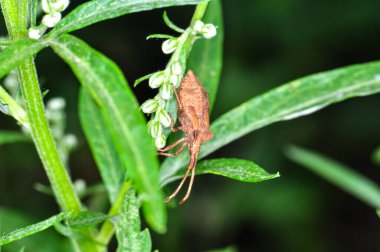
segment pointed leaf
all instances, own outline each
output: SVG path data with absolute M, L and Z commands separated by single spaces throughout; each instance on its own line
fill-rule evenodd
M 128 177 L 130 176 L 137 190 L 142 197 L 143 209 L 148 223 L 158 232 L 164 232 L 166 227 L 166 214 L 163 199 L 163 194 L 159 187 L 158 170 L 158 162 L 153 142 L 147 131 L 146 124 L 143 116 L 139 110 L 139 106 L 122 73 L 115 63 L 87 45 L 82 41 L 70 35 L 63 35 L 56 39 L 49 41 L 52 47 L 71 67 L 83 86 L 87 89 L 98 105 L 109 129 L 121 160 L 127 169 Z
M 95 226 L 101 223 L 107 219 L 111 217 L 101 212 L 89 211 L 85 211 L 78 214 L 78 215 L 73 218 L 67 220 L 67 225 L 72 228 L 75 229 L 86 227 L 90 227 Z
M 289 147 L 286 152 L 287 155 L 290 159 L 315 173 L 328 181 L 338 187 L 362 201 L 375 208 L 380 208 L 380 188 L 377 184 L 354 170 L 324 156 L 308 150 L 296 147 Z
M 25 142 L 31 142 L 31 138 L 23 133 L 10 131 L 0 131 L 0 145 L 12 143 Z
M 120 219 L 116 225 L 116 234 L 118 242 L 118 252 L 138 252 L 142 251 L 141 249 L 140 234 L 140 221 L 139 210 L 137 200 L 133 189 L 129 189 L 126 193 L 123 200 L 122 205 L 120 209 Z
M 193 70 L 202 83 L 205 87 L 209 95 L 210 101 L 210 112 L 212 109 L 218 88 L 222 69 L 223 53 L 223 48 L 224 32 L 223 23 L 222 6 L 220 0 L 213 0 L 208 5 L 203 21 L 205 23 L 211 23 L 217 26 L 217 35 L 211 39 L 201 39 L 196 42 L 191 52 L 189 59 L 187 68 Z
M 253 162 L 248 160 L 221 158 L 223 159 L 215 159 L 207 160 L 200 162 L 197 166 L 196 173 L 197 175 L 206 174 L 213 174 L 222 176 L 244 182 L 255 183 L 279 177 L 279 173 L 270 174 Z M 163 186 L 164 185 L 174 180 L 182 178 L 185 173 L 187 167 L 183 167 L 185 168 L 177 172 L 177 175 L 172 177 L 166 181 L 163 182 Z
M 140 232 L 140 234 L 141 252 L 151 252 L 152 250 L 152 245 L 151 236 L 149 230 L 147 228 Z
M 39 51 L 45 47 L 40 41 L 31 39 L 19 40 L 21 41 L 14 42 L 1 51 L 0 56 L 0 78 L 4 77 L 7 74 L 14 69 L 20 64 L 27 58 L 34 55 Z
M 42 231 L 65 219 L 69 218 L 72 214 L 69 212 L 63 212 L 61 213 L 51 217 L 50 218 L 32 225 L 22 228 L 18 229 L 7 234 L 3 234 L 0 238 L 0 246 L 4 245 L 13 241 L 18 240 Z
M 188 5 L 198 4 L 200 2 L 205 0 L 92 0 L 79 6 L 63 18 L 49 35 L 56 35 L 69 32 L 83 28 L 97 22 L 118 17 L 124 15 L 132 13 L 173 6 Z
M 123 167 L 114 145 L 111 134 L 103 118 L 100 110 L 88 92 L 82 87 L 79 99 L 79 111 L 81 124 L 95 160 L 103 181 L 107 190 L 110 201 L 114 203 L 118 194 L 121 185 L 125 178 L 125 170 Z
M 178 32 L 179 33 L 183 33 L 185 30 L 181 28 L 180 28 L 173 23 L 169 18 L 166 11 L 164 11 L 163 15 L 163 19 L 166 25 L 173 30 Z
M 363 96 L 373 94 L 380 92 L 380 62 L 373 62 L 371 63 L 354 65 L 316 74 L 296 80 L 272 90 L 248 101 L 226 113 L 213 122 L 211 126 L 211 131 L 214 135 L 213 139 L 203 145 L 201 149 L 200 158 L 204 157 L 225 145 L 253 131 L 275 122 L 292 119 L 313 113 L 331 104 L 336 103 L 355 96 Z M 166 159 L 161 170 L 161 182 L 174 174 L 189 161 L 187 153 L 182 153 L 176 158 L 170 159 Z

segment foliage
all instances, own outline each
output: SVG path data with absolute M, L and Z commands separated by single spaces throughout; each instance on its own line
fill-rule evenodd
M 143 114 L 140 110 L 136 97 L 118 66 L 110 59 L 80 39 L 69 33 L 102 21 L 137 12 L 172 6 L 197 5 L 188 29 L 178 28 L 164 11 L 164 22 L 175 31 L 182 34 L 178 37 L 162 34 L 155 34 L 148 37 L 168 39 L 162 44 L 164 53 L 173 53 L 166 67 L 170 73 L 163 83 L 159 82 L 161 99 L 156 99 L 163 111 L 149 110 L 148 113 L 169 113 L 175 118 L 177 108 L 169 84 L 179 84 L 185 69 L 196 72 L 209 94 L 211 107 L 215 103 L 222 69 L 223 39 L 224 32 L 221 0 L 208 1 L 194 0 L 177 1 L 159 0 L 93 0 L 80 5 L 69 13 L 60 22 L 61 12 L 67 7 L 68 1 L 63 3 L 58 12 L 47 12 L 42 21 L 43 26 L 36 27 L 36 2 L 31 0 L 4 0 L 0 2 L 9 33 L 7 39 L 0 39 L 0 46 L 5 47 L 0 54 L 0 77 L 4 77 L 16 68 L 19 78 L 19 89 L 23 99 L 18 99 L 8 90 L 0 88 L 0 110 L 15 119 L 22 127 L 24 133 L 0 131 L 0 145 L 33 140 L 52 188 L 43 189 L 53 193 L 62 212 L 44 221 L 1 235 L 0 246 L 40 232 L 52 226 L 60 233 L 68 237 L 77 251 L 106 251 L 115 232 L 118 243 L 118 251 L 152 251 L 152 245 L 149 228 L 142 229 L 139 210 L 140 206 L 150 228 L 159 233 L 165 233 L 167 221 L 166 207 L 163 201 L 162 187 L 183 176 L 189 157 L 185 152 L 174 158 L 166 158 L 161 165 L 156 155 L 156 147 L 166 142 L 168 129 L 162 134 L 165 141 L 154 143 L 150 137 L 152 125 L 147 125 Z M 379 61 L 357 65 L 348 66 L 308 76 L 290 82 L 251 99 L 221 116 L 212 122 L 211 128 L 214 138 L 202 146 L 201 159 L 227 144 L 253 131 L 280 121 L 289 120 L 315 112 L 329 105 L 353 97 L 374 94 L 380 92 Z M 79 114 L 82 127 L 101 176 L 111 207 L 108 214 L 97 211 L 89 211 L 80 198 L 82 188 L 72 181 L 65 157 L 65 150 L 61 148 L 63 129 L 58 129 L 58 135 L 51 124 L 51 115 L 45 105 L 34 61 L 35 54 L 50 46 L 62 60 L 69 65 L 82 86 L 79 98 Z M 374 183 L 343 166 L 313 153 L 293 147 L 286 152 L 292 159 L 306 166 L 377 209 L 380 207 L 380 191 Z M 215 174 L 243 182 L 256 183 L 279 177 L 279 173 L 270 174 L 252 161 L 232 158 L 220 158 L 199 162 L 196 174 Z M 156 73 L 138 79 L 134 86 L 145 80 L 163 77 Z M 59 19 L 46 21 L 47 15 L 59 13 Z M 46 3 L 51 8 L 57 1 L 43 0 L 42 9 Z M 232 247 L 216 251 L 236 251 Z M 197 40 L 202 36 L 211 40 Z M 373 159 L 378 161 L 378 150 Z M 48 28 L 53 29 L 44 35 Z M 161 125 L 163 119 L 157 118 Z

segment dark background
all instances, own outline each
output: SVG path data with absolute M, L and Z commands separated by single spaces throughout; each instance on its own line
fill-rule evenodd
M 280 171 L 282 176 L 278 179 L 257 184 L 247 184 L 209 175 L 197 177 L 191 198 L 187 204 L 169 209 L 169 223 L 167 235 L 153 235 L 154 247 L 163 251 L 200 251 L 234 245 L 241 251 L 380 251 L 379 220 L 373 209 L 286 159 L 284 149 L 289 143 L 312 149 L 338 160 L 380 183 L 379 170 L 371 161 L 371 155 L 380 142 L 379 95 L 348 100 L 331 106 L 309 116 L 275 124 L 256 131 L 228 145 L 215 153 L 212 157 L 234 157 L 252 160 L 271 172 Z M 255 96 L 298 77 L 351 64 L 373 61 L 380 58 L 380 2 L 373 0 L 327 0 L 313 1 L 291 0 L 253 0 L 231 1 L 223 1 L 225 27 L 224 66 L 212 120 L 230 109 Z M 74 33 L 118 63 L 130 83 L 143 75 L 164 68 L 168 58 L 160 51 L 160 41 L 146 41 L 145 36 L 154 33 L 172 33 L 162 22 L 162 9 L 150 12 L 138 13 L 96 24 Z M 33 185 L 37 182 L 47 184 L 47 180 L 34 148 L 31 144 L 0 145 L 0 187 L 1 231 L 29 224 L 56 213 L 58 209 L 53 199 L 34 190 Z M 77 106 L 79 85 L 69 68 L 48 48 L 38 55 L 37 60 L 39 73 L 43 90 L 49 90 L 48 97 L 62 96 L 67 100 L 68 131 L 77 134 L 80 144 L 69 160 L 73 179 L 84 178 L 89 185 L 99 182 L 99 176 L 79 124 Z M 28 251 L 53 251 L 49 244 L 61 243 L 63 239 L 49 231 L 24 240 Z M 191 17 L 194 6 L 168 8 L 169 15 L 179 26 L 186 27 Z M 146 85 L 142 84 L 135 90 L 140 103 L 155 94 Z M 1 129 L 18 129 L 11 118 L 0 115 Z M 86 201 L 93 206 L 98 205 L 106 211 L 102 197 Z M 5 247 L 4 251 L 13 251 L 12 245 Z M 6 35 L 4 27 L 1 23 L 1 34 Z M 75 1 L 71 8 L 83 1 Z M 68 251 L 62 244 L 61 251 Z M 165 193 L 170 193 L 173 185 Z

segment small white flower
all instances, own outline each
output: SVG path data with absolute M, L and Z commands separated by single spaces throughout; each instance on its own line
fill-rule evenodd
M 53 11 L 60 12 L 64 11 L 68 6 L 70 2 L 70 0 L 55 0 L 57 1 L 52 0 L 50 3 L 50 5 L 53 10 Z
M 67 136 L 66 134 L 62 140 L 62 142 L 65 147 L 66 148 L 70 150 L 75 148 L 76 146 L 77 148 L 78 142 L 77 137 L 73 134 L 67 134 Z
M 148 99 L 150 100 L 145 101 L 141 106 L 142 111 L 147 114 L 149 114 L 155 112 L 157 110 L 158 106 L 159 105 L 157 101 L 153 99 Z
M 28 34 L 29 38 L 34 39 L 40 39 L 42 37 L 46 30 L 46 27 L 40 26 L 36 27 L 31 27 L 28 32 Z
M 167 100 L 169 100 L 171 96 L 171 86 L 170 82 L 165 82 L 160 88 L 159 93 L 162 99 Z
M 172 39 L 165 40 L 162 45 L 162 50 L 165 54 L 169 54 L 175 51 L 178 45 L 178 42 L 177 38 L 170 38 Z
M 64 109 L 66 105 L 66 101 L 61 97 L 57 97 L 50 99 L 47 103 L 47 109 L 50 110 L 54 111 L 58 110 L 62 110 Z
M 202 21 L 198 20 L 198 22 L 197 20 L 193 27 L 193 30 L 197 33 L 198 33 L 202 32 L 203 26 L 204 28 L 204 23 Z
M 182 68 L 181 64 L 177 61 L 176 62 L 172 64 L 171 68 L 171 72 L 176 75 L 178 75 L 182 74 L 183 69 Z
M 155 138 L 162 134 L 162 127 L 159 121 L 155 120 L 149 125 L 150 127 L 150 133 L 153 138 Z
M 180 84 L 181 78 L 179 75 L 171 75 L 170 78 L 170 83 L 176 88 L 178 88 Z
M 212 24 L 206 24 L 202 29 L 201 34 L 202 32 L 203 37 L 207 39 L 210 39 L 216 36 L 217 32 L 216 27 Z
M 162 133 L 161 135 L 155 138 L 155 144 L 157 149 L 163 149 L 161 148 L 165 147 L 166 143 L 166 139 L 164 135 Z
M 47 27 L 51 28 L 55 26 L 61 19 L 62 16 L 60 12 L 54 12 L 52 13 L 46 14 L 42 19 L 42 24 L 46 26 Z
M 159 87 L 165 80 L 165 73 L 164 71 L 160 71 L 153 74 L 149 79 L 149 86 L 154 89 Z
M 46 13 L 48 13 L 52 12 L 52 9 L 50 4 L 50 0 L 41 0 L 41 6 L 42 10 Z
M 161 108 L 158 112 L 158 119 L 162 126 L 166 128 L 170 126 L 171 124 L 171 120 L 169 115 L 168 112 L 162 109 Z

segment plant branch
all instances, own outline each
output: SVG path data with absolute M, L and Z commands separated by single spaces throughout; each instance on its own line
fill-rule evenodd
M 26 128 L 30 128 L 28 122 L 27 115 L 25 111 L 9 94 L 4 88 L 0 86 L 0 105 L 7 106 L 8 108 L 8 114 L 14 118 L 21 124 Z

